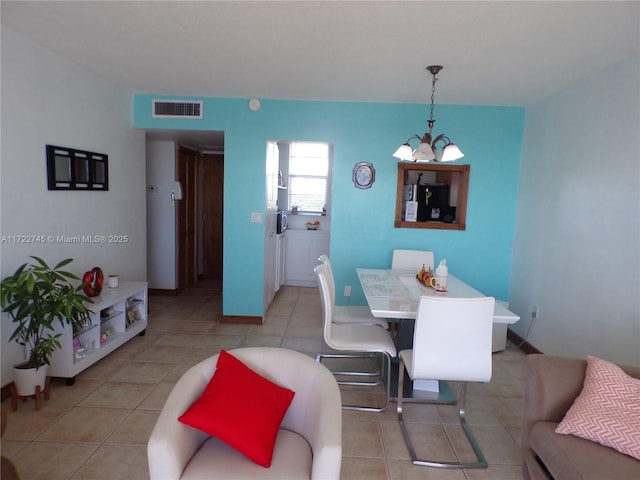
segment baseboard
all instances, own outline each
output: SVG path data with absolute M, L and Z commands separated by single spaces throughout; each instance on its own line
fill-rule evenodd
M 173 290 L 167 289 L 148 289 L 148 294 L 150 295 L 167 296 L 174 296 L 178 295 L 179 291 L 180 290 L 174 289 Z
M 528 354 L 540 354 L 544 353 L 528 342 L 526 340 L 510 329 L 507 329 L 507 339 L 525 353 Z
M 264 322 L 262 317 L 244 316 L 238 316 L 222 315 L 219 322 L 224 323 L 245 324 L 260 325 Z

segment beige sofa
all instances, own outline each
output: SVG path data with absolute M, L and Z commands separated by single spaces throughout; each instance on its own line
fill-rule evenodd
M 556 434 L 554 430 L 581 391 L 586 369 L 586 360 L 582 360 L 538 354 L 526 356 L 524 364 L 524 381 L 525 391 L 522 436 L 523 464 L 523 475 L 526 480 L 547 480 L 551 478 L 558 480 L 625 480 L 640 479 L 640 461 L 594 442 L 569 435 Z M 640 367 L 622 367 L 625 372 L 636 378 L 640 378 Z

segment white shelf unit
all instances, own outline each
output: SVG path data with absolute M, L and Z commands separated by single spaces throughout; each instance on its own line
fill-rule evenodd
M 49 376 L 66 378 L 68 383 L 73 383 L 75 376 L 124 344 L 136 335 L 143 334 L 147 326 L 148 312 L 148 282 L 120 282 L 119 288 L 103 288 L 101 295 L 91 298 L 95 302 L 87 305 L 92 312 L 85 326 L 75 330 L 70 326 L 62 327 L 58 325 L 57 332 L 61 334 L 60 341 L 62 348 L 55 351 L 52 356 L 49 371 Z

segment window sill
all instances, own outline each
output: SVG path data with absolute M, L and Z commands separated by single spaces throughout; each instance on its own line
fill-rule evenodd
M 394 225 L 395 228 L 424 228 L 434 229 L 457 230 L 465 230 L 466 228 L 465 224 L 454 223 L 448 223 L 432 221 L 420 222 L 416 222 L 396 221 Z

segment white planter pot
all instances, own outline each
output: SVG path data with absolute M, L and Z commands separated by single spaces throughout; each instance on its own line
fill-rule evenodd
M 19 396 L 25 396 L 34 395 L 36 392 L 36 387 L 40 385 L 40 391 L 44 392 L 47 374 L 49 365 L 45 365 L 37 369 L 33 368 L 24 369 L 26 368 L 19 368 L 13 367 L 14 377 L 14 382 Z

